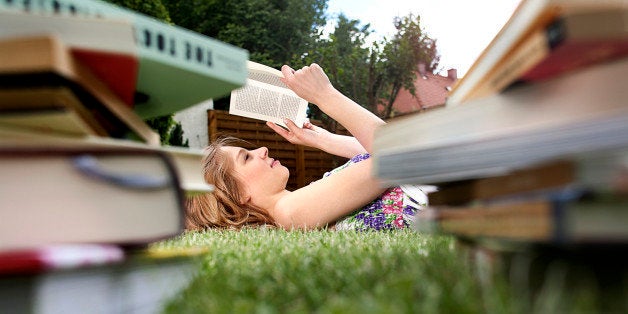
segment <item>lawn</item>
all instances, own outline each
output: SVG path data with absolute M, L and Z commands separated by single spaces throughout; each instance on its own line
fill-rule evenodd
M 167 313 L 437 313 L 585 313 L 598 312 L 604 308 L 596 296 L 596 288 L 592 285 L 573 285 L 564 271 L 554 271 L 535 292 L 523 284 L 518 284 L 505 272 L 486 272 L 484 267 L 468 258 L 466 251 L 455 239 L 445 236 L 424 235 L 408 230 L 389 232 L 339 232 L 324 230 L 303 232 L 268 229 L 248 229 L 241 231 L 213 231 L 188 233 L 178 238 L 155 244 L 156 247 L 204 247 L 209 250 L 202 259 L 198 276 L 187 289 L 170 302 L 166 309 Z

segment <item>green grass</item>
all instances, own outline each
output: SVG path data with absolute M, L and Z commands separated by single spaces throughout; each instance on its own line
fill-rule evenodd
M 481 267 L 476 267 L 452 237 L 423 235 L 409 230 L 390 232 L 337 232 L 325 230 L 304 232 L 289 232 L 271 229 L 248 229 L 241 231 L 213 231 L 189 233 L 175 239 L 158 243 L 156 247 L 206 247 L 209 251 L 202 259 L 198 278 L 165 308 L 167 313 L 431 313 L 587 313 L 599 311 L 599 302 L 589 289 L 578 289 L 567 287 L 565 278 L 558 275 L 540 288 L 540 292 L 532 302 L 530 289 L 509 283 L 500 271 L 488 276 L 480 276 Z

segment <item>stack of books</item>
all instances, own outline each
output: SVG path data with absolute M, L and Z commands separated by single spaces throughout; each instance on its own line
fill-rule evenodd
M 246 51 L 101 1 L 0 1 L 0 172 L 0 308 L 16 313 L 157 312 L 165 300 L 187 284 L 197 268 L 195 252 L 148 249 L 150 243 L 180 235 L 184 230 L 184 197 L 186 193 L 211 193 L 212 187 L 203 182 L 200 160 L 201 150 L 160 146 L 159 136 L 145 123 L 145 119 L 175 112 L 210 98 L 226 95 L 246 82 L 248 55 Z
M 559 245 L 628 244 L 628 130 L 628 90 L 623 78 L 628 74 L 628 8 L 623 0 L 596 1 L 523 0 L 510 19 L 452 91 L 445 108 L 392 121 L 376 132 L 374 148 L 374 174 L 390 185 L 413 183 L 438 185 L 440 190 L 430 195 L 430 207 L 417 216 L 417 225 L 422 230 L 448 233 L 477 240 L 505 241 Z

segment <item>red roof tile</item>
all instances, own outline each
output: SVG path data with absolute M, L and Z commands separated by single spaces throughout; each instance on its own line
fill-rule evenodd
M 449 70 L 449 76 L 444 76 L 427 72 L 423 76 L 417 71 L 416 75 L 417 77 L 414 83 L 416 96 L 412 96 L 408 90 L 402 89 L 397 96 L 393 104 L 393 109 L 396 115 L 401 115 L 420 110 L 444 104 L 451 88 L 457 79 L 455 70 Z

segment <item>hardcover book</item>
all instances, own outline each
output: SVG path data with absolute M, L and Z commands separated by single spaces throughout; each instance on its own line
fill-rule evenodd
M 48 106 L 65 106 L 77 109 L 87 123 L 91 123 L 95 129 L 104 129 L 113 137 L 135 136 L 147 143 L 155 145 L 159 145 L 159 135 L 153 130 L 130 108 L 84 65 L 77 61 L 63 42 L 53 36 L 38 36 L 0 40 L 0 59 L 4 61 L 0 65 L 0 96 L 3 101 L 0 105 L 0 109 L 42 108 Z M 36 98 L 32 93 L 54 93 L 56 98 Z M 64 100 L 54 103 L 60 96 Z
M 560 15 L 548 25 L 535 30 L 525 38 L 507 54 L 503 58 L 484 78 L 469 94 L 466 100 L 479 98 L 500 92 L 510 86 L 517 84 L 535 82 L 547 79 L 602 62 L 608 62 L 628 55 L 628 9 L 599 10 Z
M 446 102 L 446 106 L 456 106 L 477 98 L 472 95 L 491 75 L 491 71 L 495 71 L 505 60 L 509 60 L 509 56 L 513 50 L 521 48 L 523 42 L 535 32 L 542 31 L 562 16 L 567 16 L 578 13 L 618 10 L 625 13 L 626 5 L 624 0 L 522 0 L 507 22 L 475 61 L 467 72 L 454 86 Z
M 628 229 L 624 227 L 628 222 L 628 213 L 625 209 L 627 204 L 625 197 L 607 196 L 600 199 L 573 198 L 574 192 L 567 190 L 560 195 L 526 199 L 519 199 L 494 203 L 450 207 L 444 206 L 429 208 L 416 214 L 416 226 L 419 231 L 450 234 L 465 238 L 479 240 L 506 240 L 530 243 L 549 243 L 562 245 L 595 244 L 628 244 Z
M 65 243 L 85 243 L 116 244 L 130 246 L 141 245 L 180 234 L 183 230 L 184 210 L 181 189 L 173 164 L 162 152 L 127 148 L 82 147 L 31 145 L 0 145 L 0 169 L 6 182 L 0 186 L 0 250 L 33 248 L 46 245 Z
M 139 61 L 139 66 L 134 103 L 134 110 L 141 118 L 150 118 L 173 113 L 211 98 L 226 96 L 234 89 L 243 85 L 246 81 L 248 52 L 245 50 L 183 28 L 168 24 L 142 14 L 99 0 L 43 0 L 41 1 L 0 1 L 0 10 L 30 16 L 35 19 L 44 15 L 52 15 L 87 18 L 99 18 L 128 21 L 133 27 Z M 62 37 L 74 34 L 58 31 L 56 35 Z
M 56 36 L 68 47 L 74 57 L 84 65 L 128 106 L 133 107 L 139 68 L 138 51 L 135 43 L 133 29 L 131 23 L 123 20 L 108 20 L 92 18 L 83 18 L 49 15 L 33 16 L 12 12 L 0 11 L 0 39 L 14 39 L 41 36 L 45 34 Z M 19 54 L 21 52 L 17 51 L 13 53 Z
M 35 272 L 21 272 L 5 273 L 0 276 L 0 308 L 11 313 L 30 313 L 34 314 L 57 313 L 156 313 L 162 312 L 169 301 L 188 286 L 195 279 L 200 266 L 199 262 L 202 251 L 190 249 L 188 253 L 178 250 L 154 252 L 150 249 L 143 250 L 125 251 L 121 257 L 112 253 L 113 248 L 101 252 L 93 245 L 62 245 L 30 250 L 30 258 L 26 258 L 26 252 L 21 252 L 21 258 L 10 252 L 0 253 L 0 255 L 8 258 L 13 255 L 12 260 L 31 260 L 36 256 L 40 256 L 39 260 L 47 260 L 46 268 Z M 86 259 L 83 263 L 76 261 L 79 257 Z M 4 260 L 0 259 L 0 270 Z M 71 264 L 72 259 L 77 263 Z
M 88 150 L 141 150 L 151 153 L 158 152 L 165 155 L 174 165 L 180 187 L 186 194 L 209 193 L 213 191 L 213 186 L 206 183 L 203 178 L 202 163 L 203 151 L 199 149 L 165 146 L 150 146 L 130 140 L 90 136 L 79 136 L 73 137 L 57 132 L 45 132 L 40 127 L 34 128 L 18 127 L 0 123 L 0 148 L 8 149 L 40 147 L 44 147 L 50 150 L 61 149 Z
M 389 185 L 407 184 L 434 184 L 502 175 L 514 170 L 561 158 L 569 158 L 598 151 L 625 148 L 628 144 L 628 111 L 624 99 L 628 98 L 628 90 L 620 78 L 628 74 L 628 60 L 624 58 L 615 62 L 605 63 L 550 80 L 511 89 L 502 93 L 471 101 L 469 105 L 448 107 L 426 113 L 408 116 L 391 122 L 376 130 L 374 141 L 374 175 Z

